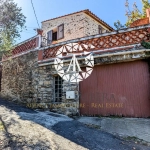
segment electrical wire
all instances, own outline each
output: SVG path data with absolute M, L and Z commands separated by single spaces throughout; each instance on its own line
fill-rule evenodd
M 35 34 L 35 33 L 28 32 L 22 31 L 24 33 Z
M 34 13 L 37 23 L 39 27 L 40 29 L 40 27 L 37 17 L 34 7 L 32 0 L 31 1 L 31 2 Z
M 37 27 L 32 27 L 26 26 L 26 28 L 30 28 L 35 29 Z
M 25 31 L 35 33 L 37 31 L 33 30 L 23 29 L 20 31 Z
M 36 34 L 36 31 L 35 31 L 31 29 L 25 29 L 27 28 L 21 30 L 21 32 L 25 33 Z

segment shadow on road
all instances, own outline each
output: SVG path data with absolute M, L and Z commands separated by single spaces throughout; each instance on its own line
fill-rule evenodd
M 65 122 L 64 117 L 61 121 L 61 115 L 53 115 L 51 116 L 56 117 L 51 120 L 47 118 L 48 114 L 44 115 L 38 117 L 38 115 L 42 115 L 41 114 L 33 110 L 12 102 L 0 99 L 0 106 L 8 108 L 11 111 L 15 111 L 20 117 L 20 119 L 24 120 L 28 120 L 41 125 L 46 128 L 55 133 L 85 148 L 92 150 L 101 150 L 105 149 L 118 150 L 130 150 L 134 147 L 138 150 L 147 150 L 150 148 L 142 145 L 137 145 L 131 142 L 127 142 L 120 139 L 110 134 L 94 128 L 90 128 L 85 125 L 82 124 L 75 120 L 69 121 L 68 122 L 67 118 Z M 24 140 L 19 141 L 19 139 L 23 139 L 23 137 L 15 137 L 15 135 L 10 135 L 7 130 L 8 126 L 9 127 L 8 123 L 7 126 L 6 126 L 3 120 L 1 120 L 5 126 L 5 130 L 10 139 L 9 140 L 11 145 L 18 146 L 20 147 L 25 145 Z M 42 141 L 41 142 L 39 137 L 39 142 L 35 144 L 41 146 L 46 145 L 47 144 Z M 60 116 L 60 120 L 56 120 L 59 118 Z M 12 124 L 14 120 L 11 120 Z M 62 144 L 62 150 L 63 148 L 63 142 Z M 32 146 L 32 144 L 28 146 Z
M 39 139 L 38 142 L 34 143 L 34 145 L 32 144 L 32 140 L 31 140 L 27 142 L 24 136 L 12 134 L 7 131 L 9 130 L 7 130 L 11 124 L 18 124 L 20 123 L 13 119 L 12 118 L 9 124 L 8 122 L 6 126 L 5 121 L 1 118 L 4 116 L 0 116 L 0 121 L 4 129 L 2 130 L 4 131 L 0 131 L 0 150 L 9 149 L 14 150 L 31 149 L 35 149 L 40 147 L 42 149 L 49 149 L 49 147 L 46 142 L 44 142 Z M 0 106 L 6 107 L 7 108 L 16 112 L 20 112 L 24 111 L 28 113 L 38 113 L 33 110 L 26 108 L 23 106 L 18 105 L 12 102 L 10 102 L 3 100 L 0 99 Z

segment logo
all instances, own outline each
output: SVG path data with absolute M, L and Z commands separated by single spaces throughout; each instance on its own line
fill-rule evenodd
M 88 50 L 90 47 L 90 49 L 95 48 L 93 45 L 80 44 L 76 43 L 72 43 L 68 44 L 65 44 L 67 45 L 63 46 L 57 51 L 55 60 L 54 61 L 54 65 L 56 70 L 60 77 L 62 77 L 64 81 L 75 83 L 73 82 L 78 82 L 82 81 L 91 75 L 92 71 L 93 71 L 94 63 L 94 58 L 92 53 L 91 52 L 83 51 L 84 50 Z M 66 54 L 67 57 L 72 57 L 72 58 L 69 65 L 68 66 L 64 65 L 64 62 L 67 60 L 63 60 L 63 54 Z M 80 59 L 84 59 L 85 67 L 86 65 L 85 71 L 82 70 L 78 61 Z

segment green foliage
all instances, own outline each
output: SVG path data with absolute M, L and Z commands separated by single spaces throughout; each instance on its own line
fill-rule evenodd
M 141 0 L 142 4 L 142 12 L 139 10 L 136 4 L 136 1 L 133 5 L 133 10 L 130 10 L 129 4 L 128 0 L 126 0 L 125 6 L 127 10 L 126 12 L 127 20 L 125 25 L 122 25 L 120 22 L 120 21 L 115 22 L 114 25 L 117 29 L 117 30 L 125 27 L 129 27 L 130 25 L 131 24 L 135 21 L 139 19 L 145 18 L 146 16 L 146 9 L 150 8 L 150 4 L 148 0 Z
M 115 26 L 117 30 L 124 28 L 125 28 L 125 25 L 122 25 L 119 20 L 118 21 L 114 23 L 114 27 Z
M 148 0 L 142 0 L 143 7 L 142 10 L 143 16 L 141 17 L 145 18 L 146 16 L 146 9 L 150 8 L 150 4 Z
M 0 40 L 1 45 L 0 46 L 1 50 L 9 51 L 12 47 L 14 41 L 10 35 L 11 34 L 6 31 L 2 31 L 0 37 L 1 42 Z
M 143 41 L 142 40 L 141 45 L 147 49 L 150 49 L 150 42 L 147 42 Z
M 18 7 L 16 3 L 12 0 L 0 0 L 0 23 L 1 27 L 0 38 L 0 51 L 7 51 L 11 49 L 15 43 L 15 39 L 16 39 L 20 37 L 20 33 L 24 27 L 26 17 L 21 13 L 21 11 L 22 9 Z
M 127 10 L 126 14 L 127 18 L 126 25 L 127 27 L 131 25 L 130 24 L 139 19 L 145 18 L 146 16 L 146 9 L 150 8 L 150 4 L 148 0 L 141 0 L 142 2 L 142 12 L 139 10 L 135 2 L 133 5 L 133 10 L 132 11 L 130 10 L 128 0 L 126 0 L 125 7 L 126 5 Z

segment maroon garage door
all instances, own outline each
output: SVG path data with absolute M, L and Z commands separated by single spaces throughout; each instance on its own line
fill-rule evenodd
M 117 64 L 103 65 L 95 66 L 93 71 L 91 75 L 85 80 L 80 83 L 80 114 L 83 115 L 90 115 L 88 116 L 95 115 L 104 116 L 115 115 L 119 116 L 138 117 L 150 117 L 150 86 L 149 67 L 147 62 L 145 61 L 133 61 L 135 62 L 130 62 Z

